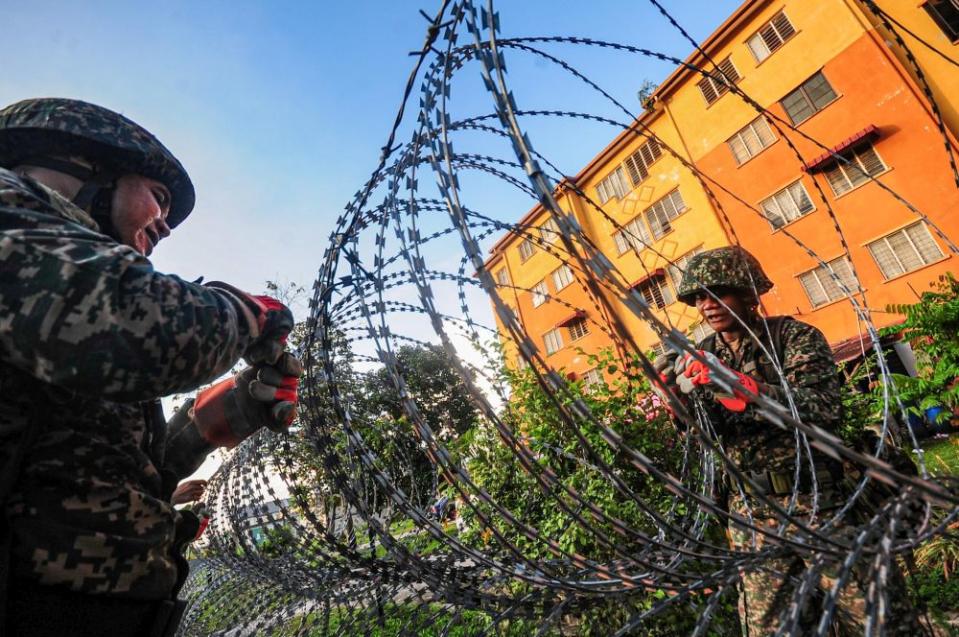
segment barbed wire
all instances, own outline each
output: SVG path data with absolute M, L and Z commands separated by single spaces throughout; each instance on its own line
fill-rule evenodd
M 769 123 L 804 168 L 792 135 L 811 142 L 841 165 L 850 160 L 766 109 L 723 74 L 660 2 L 649 1 L 703 56 L 701 65 L 643 48 L 581 37 L 500 37 L 500 18 L 491 1 L 445 0 L 430 22 L 377 167 L 335 223 L 315 284 L 298 350 L 306 365 L 299 419 L 286 435 L 264 431 L 231 453 L 207 487 L 211 522 L 182 595 L 189 603 L 179 634 L 389 635 L 520 635 L 599 634 L 735 634 L 729 623 L 743 573 L 771 573 L 791 598 L 776 634 L 806 635 L 805 614 L 817 607 L 816 635 L 828 635 L 841 598 L 856 577 L 866 582 L 866 635 L 884 634 L 898 564 L 923 542 L 943 534 L 959 515 L 959 493 L 953 480 L 930 475 L 913 431 L 905 425 L 921 471 L 917 477 L 889 464 L 883 452 L 896 415 L 908 423 L 857 273 L 852 288 L 820 255 L 786 227 L 779 235 L 802 249 L 844 293 L 873 352 L 884 394 L 878 446 L 865 452 L 845 445 L 834 432 L 803 420 L 767 322 L 744 326 L 773 364 L 785 401 L 757 395 L 753 407 L 766 426 L 786 431 L 795 439 L 794 486 L 787 500 L 767 495 L 724 445 L 708 404 L 682 399 L 667 388 L 665 400 L 684 433 L 673 431 L 665 410 L 649 402 L 650 379 L 660 378 L 631 325 L 642 323 L 671 351 L 701 360 L 722 389 L 744 391 L 737 377 L 703 356 L 677 325 L 639 292 L 557 199 L 561 191 L 577 198 L 593 218 L 682 274 L 685 265 L 621 223 L 537 149 L 524 123 L 546 119 L 597 124 L 656 144 L 702 187 L 725 227 L 736 233 L 717 191 L 765 221 L 766 215 L 714 175 L 705 174 L 582 70 L 545 46 L 598 48 L 665 61 L 720 83 Z M 615 345 L 609 354 L 580 353 L 614 369 L 595 391 L 555 368 L 528 332 L 515 294 L 537 294 L 537 289 L 495 277 L 488 266 L 489 242 L 504 236 L 529 243 L 569 270 L 584 302 L 544 293 L 543 300 L 578 316 Z M 507 55 L 535 57 L 614 109 L 613 115 L 558 108 L 530 108 L 516 98 L 506 70 Z M 471 410 L 466 432 L 451 412 L 433 413 L 437 395 L 418 391 L 403 348 L 426 350 L 444 359 Z M 472 176 L 490 180 L 533 203 L 555 225 L 550 235 L 512 209 L 489 214 L 467 204 Z M 859 470 L 841 504 L 827 504 L 813 458 L 822 453 Z M 453 97 L 479 76 L 492 108 L 487 114 L 458 114 Z M 877 176 L 865 176 L 926 225 L 955 253 L 958 249 L 930 217 Z M 373 404 L 362 383 L 375 374 L 394 398 L 398 414 Z M 818 183 L 816 192 L 847 258 L 850 252 L 842 224 Z M 879 507 L 863 508 L 869 487 L 878 483 L 896 487 Z M 785 555 L 802 555 L 805 570 L 794 574 L 777 570 Z M 938 108 L 932 107 L 955 175 L 952 148 Z M 751 537 L 745 548 L 727 543 L 726 527 Z M 655 633 L 661 621 L 680 622 L 685 633 Z M 536 412 L 516 404 L 523 391 L 537 395 Z M 604 401 L 613 394 L 630 397 L 615 414 Z M 811 486 L 810 510 L 799 507 L 801 482 Z M 724 501 L 730 496 L 754 503 L 735 513 Z M 890 19 L 869 0 L 863 4 L 892 30 Z M 753 517 L 758 508 L 774 512 L 774 526 Z M 446 518 L 442 498 L 455 504 L 456 524 Z M 827 571 L 836 583 L 826 592 L 818 587 Z M 505 156 L 488 150 L 503 141 L 511 147 Z M 397 143 L 404 125 L 412 129 L 408 142 Z M 418 111 L 406 116 L 418 89 Z M 254 541 L 253 529 L 273 529 Z

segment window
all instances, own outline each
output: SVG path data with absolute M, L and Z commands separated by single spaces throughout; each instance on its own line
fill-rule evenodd
M 597 385 L 603 385 L 603 377 L 601 372 L 598 369 L 594 368 L 583 373 L 583 380 L 584 386 L 588 388 Z
M 849 293 L 854 292 L 857 288 L 849 262 L 845 257 L 840 257 L 827 263 L 849 292 L 842 289 L 825 266 L 821 266 L 799 276 L 800 281 L 811 303 L 814 308 L 845 297 Z
M 552 218 L 548 218 L 540 227 L 540 232 L 542 240 L 549 244 L 553 244 L 559 240 L 560 232 L 557 222 Z
M 764 200 L 760 204 L 763 212 L 774 230 L 781 228 L 788 223 L 797 219 L 814 210 L 815 208 L 806 190 L 800 180 Z
M 707 104 L 710 105 L 729 90 L 730 85 L 738 81 L 741 77 L 728 56 L 707 77 L 703 77 L 698 83 L 701 92 Z
M 683 274 L 691 258 L 702 251 L 702 247 L 698 247 L 672 262 L 667 269 L 675 289 L 678 289 L 681 283 L 683 276 Z
M 623 226 L 623 230 L 614 233 L 613 237 L 620 255 L 626 252 L 631 248 L 638 253 L 651 242 L 651 238 L 647 229 L 641 217 L 637 217 Z
M 920 221 L 867 245 L 881 271 L 885 279 L 890 279 L 901 274 L 912 271 L 943 257 L 943 253 L 935 242 L 925 225 Z
M 564 264 L 552 272 L 552 277 L 555 289 L 558 291 L 564 288 L 573 282 L 574 278 L 572 270 L 569 266 Z
M 636 287 L 643 297 L 646 302 L 651 306 L 658 308 L 663 308 L 674 301 L 672 293 L 666 282 L 666 277 L 662 274 L 655 274 L 640 282 Z
M 634 187 L 648 177 L 651 166 L 661 155 L 662 151 L 658 142 L 655 138 L 651 138 L 643 144 L 622 163 L 626 169 Z
M 559 329 L 553 329 L 546 333 L 543 337 L 547 354 L 551 354 L 557 351 L 563 347 L 563 341 L 561 333 Z
M 737 164 L 741 165 L 775 142 L 776 138 L 772 132 L 767 121 L 763 117 L 759 117 L 728 139 L 727 143 L 736 160 Z
M 588 334 L 587 320 L 584 317 L 573 321 L 568 324 L 567 327 L 569 331 L 571 341 L 577 340 Z
M 503 268 L 496 272 L 495 277 L 497 283 L 501 286 L 510 286 L 510 281 L 507 269 Z
M 632 188 L 629 185 L 622 167 L 618 167 L 609 175 L 597 184 L 597 192 L 601 204 L 604 204 L 612 198 L 620 199 L 630 192 Z
M 666 345 L 662 342 L 658 342 L 651 346 L 651 352 L 656 355 L 654 360 L 667 355 L 668 349 Z
M 823 74 L 818 72 L 806 81 L 799 87 L 784 97 L 780 102 L 794 125 L 801 123 L 833 101 L 837 96 Z
M 848 164 L 836 161 L 823 171 L 835 195 L 839 196 L 851 190 L 868 181 L 870 177 L 877 175 L 885 171 L 886 167 L 871 144 L 865 144 L 849 151 L 842 152 L 841 156 L 848 160 Z
M 661 238 L 671 231 L 670 221 L 676 218 L 686 209 L 686 205 L 683 200 L 678 189 L 677 189 L 656 202 L 646 210 L 645 214 L 650 228 L 654 237 L 657 239 Z
M 953 41 L 959 40 L 959 2 L 956 0 L 929 0 L 923 6 L 923 7 L 949 39 Z
M 704 321 L 703 321 L 693 327 L 689 332 L 689 337 L 691 341 L 697 345 L 710 335 L 714 333 L 714 330 Z
M 536 249 L 533 243 L 530 239 L 524 239 L 520 244 L 518 249 L 522 263 L 531 258 L 535 252 Z
M 542 280 L 532 287 L 532 301 L 533 307 L 538 307 L 546 302 L 549 296 L 549 290 L 546 281 Z
M 763 61 L 782 46 L 784 42 L 795 34 L 795 29 L 783 12 L 779 12 L 755 34 L 747 40 L 747 45 L 758 62 Z

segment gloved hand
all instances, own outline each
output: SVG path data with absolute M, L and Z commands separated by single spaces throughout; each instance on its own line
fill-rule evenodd
M 708 387 L 712 392 L 715 399 L 724 407 L 729 410 L 737 413 L 745 411 L 747 404 L 753 399 L 747 394 L 736 388 L 731 394 L 718 386 L 711 375 L 710 367 L 695 358 L 688 353 L 676 360 L 673 370 L 676 376 L 677 387 L 685 394 L 689 394 L 698 387 Z M 713 367 L 724 368 L 734 375 L 741 386 L 753 395 L 759 394 L 759 387 L 757 382 L 751 377 L 730 368 L 712 353 L 698 350 L 699 354 Z
M 225 380 L 199 393 L 192 407 L 192 419 L 199 434 L 210 446 L 232 448 L 264 426 L 275 431 L 281 431 L 288 427 L 295 416 L 299 378 L 303 371 L 301 362 L 291 354 L 284 352 L 273 365 L 260 364 L 249 367 L 233 377 Z
M 670 401 L 665 389 L 667 387 L 676 389 L 676 375 L 674 371 L 674 367 L 677 355 L 674 351 L 670 350 L 659 356 L 653 362 L 653 366 L 658 374 L 659 383 L 651 379 L 651 389 L 655 393 L 666 408 L 671 412 Z
M 273 364 L 283 353 L 288 335 L 294 326 L 294 319 L 291 311 L 280 301 L 272 297 L 252 295 L 223 282 L 215 281 L 205 285 L 228 292 L 241 301 L 252 313 L 254 320 L 251 331 L 255 331 L 254 339 L 242 357 L 251 365 L 262 363 Z

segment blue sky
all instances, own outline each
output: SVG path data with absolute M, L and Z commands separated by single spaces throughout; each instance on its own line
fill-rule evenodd
M 160 246 L 152 259 L 159 270 L 191 278 L 221 279 L 250 290 L 261 290 L 266 279 L 312 284 L 333 222 L 376 165 L 413 59 L 406 54 L 422 44 L 426 23 L 417 10 L 435 11 L 438 2 L 327 2 L 175 1 L 159 3 L 107 1 L 59 2 L 35 0 L 4 6 L 4 37 L 0 45 L 6 63 L 0 93 L 0 104 L 37 96 L 68 96 L 93 101 L 121 111 L 157 134 L 189 168 L 199 194 L 195 214 Z M 685 57 L 692 48 L 645 2 L 571 2 L 528 0 L 497 4 L 504 35 L 579 35 L 627 43 Z M 570 53 L 588 74 L 631 108 L 636 108 L 635 92 L 645 77 L 659 82 L 672 68 L 667 64 L 590 49 Z M 509 58 L 512 85 L 522 106 L 592 111 L 601 108 L 568 85 L 558 95 L 558 81 L 542 62 Z M 530 123 L 534 144 L 568 173 L 576 172 L 617 133 L 588 125 L 575 135 L 564 131 L 562 123 Z M 669 7 L 698 40 L 706 36 L 739 4 L 731 0 L 684 0 Z M 528 202 L 483 192 L 470 202 L 477 208 L 493 207 L 501 218 L 517 218 L 531 206 Z M 478 114 L 492 110 L 484 92 L 467 87 L 479 76 L 474 73 L 454 96 L 460 112 Z

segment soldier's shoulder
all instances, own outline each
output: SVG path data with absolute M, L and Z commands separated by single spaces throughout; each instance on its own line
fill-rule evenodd
M 825 336 L 820 329 L 810 324 L 791 317 L 783 317 L 782 334 L 783 343 L 786 347 L 808 351 L 831 353 L 831 349 Z
M 0 168 L 0 208 L 11 210 L 24 210 L 57 216 L 93 230 L 99 230 L 98 226 L 88 214 L 54 191 L 44 186 L 31 178 L 22 176 L 8 169 Z

